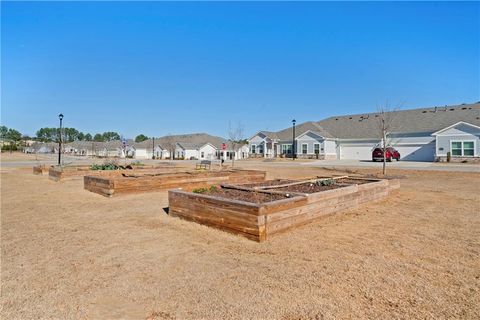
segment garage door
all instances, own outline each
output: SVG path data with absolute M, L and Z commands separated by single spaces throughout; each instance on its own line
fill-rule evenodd
M 371 160 L 372 158 L 372 154 L 373 146 L 341 146 L 341 152 L 340 159 L 347 159 L 366 160 Z
M 404 146 L 400 145 L 394 146 L 399 152 L 401 156 L 401 160 L 410 161 L 424 161 L 429 162 L 434 161 L 435 153 L 435 142 L 430 143 L 422 145 L 414 145 Z

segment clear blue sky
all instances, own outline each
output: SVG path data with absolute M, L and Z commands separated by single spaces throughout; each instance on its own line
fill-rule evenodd
M 480 101 L 480 68 L 479 64 L 480 6 L 479 2 L 337 3 L 248 3 L 75 2 L 1 2 L 1 36 L 2 124 L 33 135 L 39 127 L 57 126 L 59 112 L 65 115 L 65 125 L 92 133 L 114 130 L 129 138 L 141 133 L 158 136 L 170 133 L 206 132 L 227 137 L 228 122 L 243 122 L 247 136 L 259 130 L 276 130 L 288 127 L 293 117 L 298 121 L 319 120 L 332 115 L 375 111 L 377 105 L 387 99 L 394 104 L 402 102 L 404 109 Z

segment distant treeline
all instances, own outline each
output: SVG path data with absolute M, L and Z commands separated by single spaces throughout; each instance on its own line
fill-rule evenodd
M 42 142 L 59 142 L 59 128 L 40 128 L 36 133 L 36 137 L 31 137 L 26 135 L 22 135 L 19 131 L 5 126 L 0 126 L 0 137 L 1 139 L 10 141 L 14 143 L 24 140 L 34 140 Z M 98 133 L 92 136 L 90 133 L 84 133 L 74 128 L 62 128 L 62 142 L 85 141 L 89 141 L 104 142 L 116 140 L 122 139 L 119 133 L 110 131 L 108 132 Z M 149 139 L 146 135 L 141 134 L 135 137 L 135 142 L 141 142 Z
M 116 140 L 120 140 L 120 135 L 116 132 L 110 132 L 98 133 L 93 136 L 89 133 L 84 133 L 74 128 L 66 128 L 62 128 L 62 142 L 85 141 L 95 141 L 102 142 Z M 47 128 L 40 128 L 36 133 L 36 140 L 44 142 L 59 142 L 59 128 Z

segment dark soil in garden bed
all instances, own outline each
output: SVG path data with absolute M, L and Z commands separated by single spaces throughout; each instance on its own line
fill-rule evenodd
M 374 181 L 358 179 L 343 178 L 341 179 L 337 179 L 336 181 L 337 183 L 352 184 L 363 184 L 371 182 L 375 182 Z
M 308 182 L 306 183 L 278 188 L 275 189 L 275 191 L 297 192 L 302 193 L 307 193 L 307 194 L 325 191 L 340 188 L 345 187 L 345 185 L 338 185 L 338 184 L 326 186 L 314 183 Z
M 291 183 L 294 182 L 295 182 L 295 180 L 279 179 L 275 179 L 273 180 L 269 180 L 262 182 L 248 184 L 244 184 L 240 185 L 243 187 L 247 187 L 251 188 L 256 187 L 260 187 L 273 186 Z
M 215 190 L 211 190 L 203 194 L 230 199 L 237 200 L 259 204 L 289 198 L 285 195 L 281 194 L 273 194 L 258 192 L 233 189 L 222 188 L 218 188 Z

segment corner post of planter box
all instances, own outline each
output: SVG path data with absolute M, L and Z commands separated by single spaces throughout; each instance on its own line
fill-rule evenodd
M 259 235 L 258 242 L 265 242 L 267 239 L 267 216 L 265 213 L 265 208 L 263 205 L 259 207 L 258 212 L 258 223 Z M 264 223 L 260 223 L 261 220 Z

